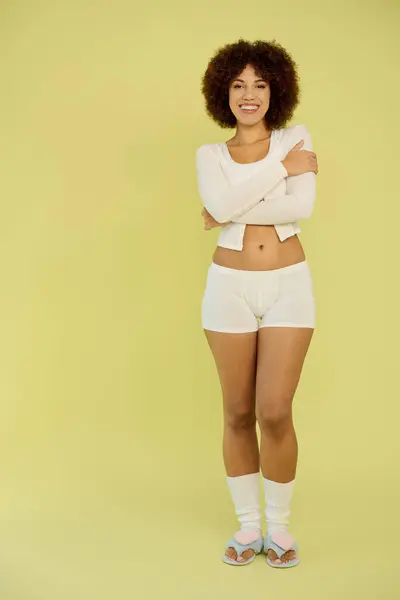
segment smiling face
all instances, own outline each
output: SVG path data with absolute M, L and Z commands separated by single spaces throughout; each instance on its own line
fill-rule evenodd
M 253 125 L 263 119 L 269 107 L 270 97 L 270 87 L 267 81 L 263 80 L 255 71 L 252 65 L 247 65 L 245 69 L 231 82 L 229 89 L 229 105 L 238 122 L 248 125 Z

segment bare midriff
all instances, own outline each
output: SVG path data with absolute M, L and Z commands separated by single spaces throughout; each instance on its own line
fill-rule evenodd
M 294 235 L 281 242 L 273 225 L 246 225 L 243 243 L 243 250 L 239 251 L 217 246 L 212 259 L 214 263 L 230 268 L 244 270 L 268 270 L 281 268 L 305 260 L 305 254 L 301 243 L 297 235 Z
M 214 263 L 230 268 L 244 270 L 270 270 L 285 267 L 305 260 L 305 254 L 301 242 L 296 234 L 281 242 L 273 225 L 246 225 L 243 242 L 243 250 L 239 251 L 217 246 L 212 258 Z M 233 143 L 227 142 L 230 154 L 234 161 L 241 163 L 245 163 L 257 161 L 265 157 L 269 150 L 270 139 L 253 144 L 246 148 L 237 146 Z

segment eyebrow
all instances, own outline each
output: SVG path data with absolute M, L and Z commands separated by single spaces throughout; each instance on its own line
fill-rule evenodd
M 262 79 L 259 79 L 255 80 L 255 83 L 260 82 L 265 82 L 266 84 L 266 80 Z M 236 78 L 238 79 L 233 80 L 235 81 L 239 81 L 244 83 L 246 82 L 242 79 Z

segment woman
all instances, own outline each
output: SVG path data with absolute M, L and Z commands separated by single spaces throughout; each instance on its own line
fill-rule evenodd
M 227 481 L 241 529 L 228 541 L 222 559 L 230 565 L 249 564 L 263 549 L 270 567 L 289 567 L 299 563 L 297 544 L 287 528 L 295 479 L 298 449 L 292 417 L 292 403 L 315 326 L 315 305 L 311 273 L 298 234 L 300 230 L 297 221 L 311 216 L 315 198 L 315 182 L 318 169 L 316 154 L 312 150 L 310 134 L 304 125 L 286 126 L 299 102 L 299 86 L 295 63 L 286 50 L 276 42 L 257 41 L 252 43 L 241 40 L 221 48 L 210 61 L 202 81 L 207 113 L 223 128 L 236 128 L 234 136 L 225 143 L 206 144 L 197 149 L 196 160 L 198 183 L 206 229 L 221 226 L 218 242 L 208 273 L 202 305 L 202 325 L 216 364 L 222 390 L 224 419 L 223 454 Z M 263 537 L 259 497 L 260 467 L 265 494 L 267 534 Z M 256 421 L 260 430 L 260 449 L 258 445 Z

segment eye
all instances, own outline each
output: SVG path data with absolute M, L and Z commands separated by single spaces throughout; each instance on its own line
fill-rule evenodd
M 264 84 L 258 84 L 257 88 L 258 87 L 262 89 L 265 89 L 267 86 Z M 239 84 L 234 84 L 233 87 L 235 89 L 241 87 L 243 87 Z

